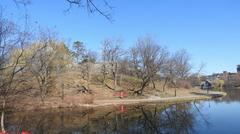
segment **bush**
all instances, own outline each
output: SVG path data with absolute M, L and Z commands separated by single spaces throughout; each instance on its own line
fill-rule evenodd
M 185 80 L 179 80 L 177 83 L 177 87 L 179 88 L 183 88 L 188 89 L 192 88 L 192 86 L 190 82 Z

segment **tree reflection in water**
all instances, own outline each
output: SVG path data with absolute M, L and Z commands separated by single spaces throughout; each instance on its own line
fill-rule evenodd
M 194 133 L 194 125 L 197 112 L 192 109 L 193 103 L 185 103 L 183 104 L 179 104 L 168 107 L 161 105 L 154 104 L 150 105 L 134 106 L 127 106 L 127 112 L 121 113 L 117 107 L 109 107 L 93 109 L 74 109 L 51 111 L 37 111 L 27 112 L 11 113 L 7 113 L 6 120 L 6 128 L 8 132 L 18 133 L 24 130 L 29 131 L 35 134 L 55 134 L 53 133 L 62 134 L 87 134 L 91 133 L 106 134 L 129 134 L 127 133 L 136 134 L 163 134 L 174 133 L 183 134 Z
M 137 126 L 141 126 L 141 129 L 136 132 L 139 133 L 139 132 L 146 133 L 158 134 L 163 133 L 181 133 L 185 134 L 189 133 L 193 133 L 194 116 L 194 112 L 190 111 L 191 105 L 189 104 L 177 104 L 179 105 L 174 105 L 168 108 L 158 109 L 156 106 L 154 111 L 149 110 L 143 107 L 140 107 L 142 114 L 143 115 L 139 118 L 140 120 L 139 124 L 137 124 Z

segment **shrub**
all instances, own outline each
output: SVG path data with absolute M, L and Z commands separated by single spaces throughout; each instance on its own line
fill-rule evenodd
M 180 80 L 178 81 L 176 86 L 179 88 L 183 88 L 188 89 L 192 88 L 192 86 L 190 82 L 185 80 Z

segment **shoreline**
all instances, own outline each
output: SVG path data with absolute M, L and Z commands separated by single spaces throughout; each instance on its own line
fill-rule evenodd
M 155 103 L 153 104 L 159 103 L 163 104 L 167 104 L 182 103 L 194 101 L 206 100 L 223 97 L 227 95 L 227 93 L 223 92 L 214 91 L 210 91 L 209 94 L 205 93 L 206 92 L 198 93 L 193 93 L 194 95 L 181 96 L 173 97 L 169 97 L 161 98 L 156 96 L 152 98 L 140 99 L 119 99 L 99 100 L 94 100 L 93 103 L 89 104 L 77 103 L 78 102 L 68 104 L 60 103 L 54 105 L 50 105 L 46 104 L 36 106 L 34 105 L 29 105 L 24 108 L 18 107 L 7 109 L 10 111 L 28 111 L 43 110 L 60 109 L 79 108 L 92 108 L 107 107 L 112 106 L 129 105 L 148 104 Z
M 83 104 L 83 107 L 90 107 L 94 108 L 99 107 L 109 106 L 126 105 L 144 104 L 149 103 L 170 103 L 187 102 L 192 101 L 205 100 L 217 98 L 223 97 L 227 95 L 227 93 L 223 92 L 211 92 L 208 94 L 195 95 L 189 96 L 172 97 L 160 98 L 161 97 L 152 99 L 151 98 L 145 99 L 129 99 L 111 100 L 97 100 L 92 104 Z

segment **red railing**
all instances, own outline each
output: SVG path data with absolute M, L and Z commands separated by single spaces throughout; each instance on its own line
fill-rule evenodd
M 19 133 L 17 134 L 32 134 L 32 133 L 27 131 L 23 131 Z M 0 132 L 0 134 L 13 134 L 15 133 L 7 132 Z
M 128 96 L 128 93 L 126 92 L 121 91 L 116 93 L 113 95 L 121 98 L 123 98 Z

